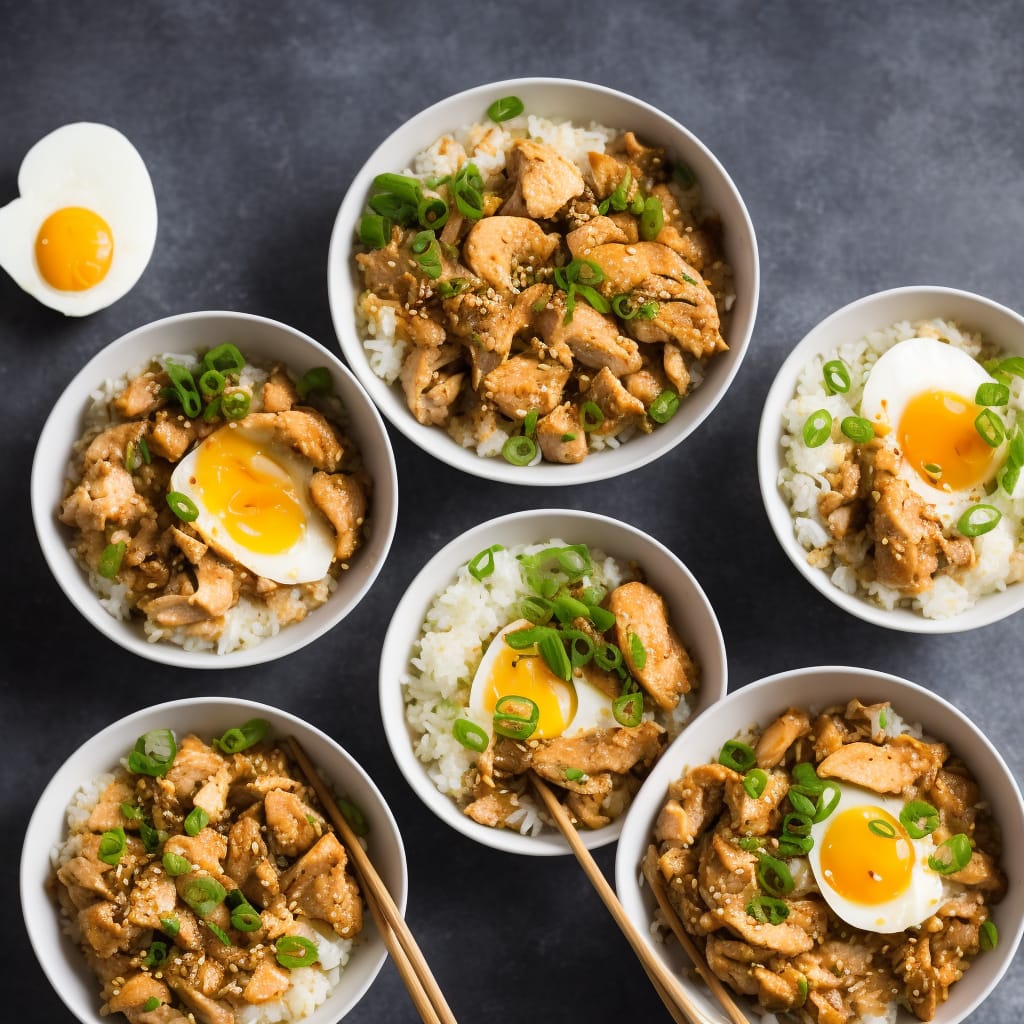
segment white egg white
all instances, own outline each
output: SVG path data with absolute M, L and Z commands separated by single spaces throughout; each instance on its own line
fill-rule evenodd
M 156 240 L 157 208 L 150 176 L 138 151 L 124 135 L 110 126 L 80 121 L 60 127 L 38 141 L 25 156 L 18 174 L 19 197 L 0 209 L 0 266 L 27 292 L 47 306 L 69 316 L 85 316 L 114 303 L 133 287 L 148 264 Z M 64 207 L 83 207 L 101 216 L 109 225 L 114 241 L 111 267 L 102 281 L 84 291 L 62 291 L 51 286 L 42 276 L 35 260 L 35 242 L 41 226 L 50 215 Z
M 883 795 L 843 782 L 835 782 L 841 796 L 837 807 L 825 821 L 812 825 L 811 835 L 813 845 L 808 855 L 810 866 L 819 890 L 833 912 L 851 926 L 867 931 L 886 934 L 900 931 L 917 925 L 935 912 L 943 897 L 943 883 L 941 877 L 928 866 L 928 858 L 934 854 L 935 846 L 930 835 L 916 841 L 905 835 L 885 841 L 910 843 L 913 849 L 914 864 L 909 885 L 903 893 L 891 900 L 875 904 L 864 904 L 851 901 L 836 892 L 825 875 L 821 861 L 822 846 L 831 824 L 843 812 L 861 807 L 882 808 L 898 821 L 905 803 L 897 797 Z M 858 850 L 847 850 L 845 854 L 852 858 L 858 858 Z M 865 862 L 863 869 L 868 872 L 873 866 Z
M 247 568 L 257 575 L 282 584 L 314 582 L 326 576 L 334 556 L 336 540 L 333 530 L 324 516 L 313 503 L 309 493 L 309 483 L 313 473 L 313 466 L 292 449 L 272 441 L 272 431 L 231 425 L 220 430 L 234 430 L 261 446 L 266 455 L 261 460 L 261 470 L 279 479 L 284 487 L 290 483 L 302 511 L 304 526 L 299 539 L 289 548 L 273 554 L 249 550 L 228 533 L 221 518 L 208 508 L 203 492 L 203 482 L 196 468 L 202 450 L 217 434 L 212 434 L 179 462 L 172 474 L 170 490 L 186 495 L 196 506 L 200 514 L 192 525 L 207 543 L 222 556 Z

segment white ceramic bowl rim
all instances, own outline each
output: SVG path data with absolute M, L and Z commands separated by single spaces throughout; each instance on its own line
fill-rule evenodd
M 727 663 L 721 629 L 708 598 L 688 568 L 658 540 L 634 527 L 611 518 L 586 511 L 569 509 L 538 509 L 508 514 L 485 522 L 452 539 L 427 562 L 412 581 L 395 612 L 385 638 L 380 662 L 380 704 L 385 733 L 394 759 L 409 785 L 436 816 L 460 833 L 484 845 L 504 852 L 537 856 L 563 855 L 572 852 L 566 840 L 552 829 L 538 836 L 524 836 L 513 830 L 489 828 L 466 817 L 449 796 L 439 791 L 414 753 L 410 732 L 406 723 L 404 699 L 399 679 L 408 664 L 412 643 L 434 598 L 455 576 L 456 570 L 483 546 L 501 541 L 504 531 L 517 528 L 523 531 L 536 522 L 529 541 L 519 537 L 504 539 L 506 545 L 541 542 L 557 535 L 570 542 L 585 542 L 617 558 L 627 557 L 607 543 L 589 540 L 588 536 L 614 533 L 648 553 L 649 562 L 641 562 L 649 578 L 677 579 L 679 584 L 675 605 L 670 601 L 673 623 L 691 651 L 697 650 L 702 673 L 695 718 L 703 707 L 721 698 L 727 690 Z M 601 829 L 579 831 L 584 844 L 592 850 L 616 841 L 621 831 L 625 815 Z M 682 622 L 678 606 L 686 601 L 692 609 Z M 651 565 L 653 555 L 663 560 L 660 567 Z M 568 537 L 569 528 L 578 532 Z
M 31 480 L 32 513 L 36 534 L 45 559 L 57 583 L 78 611 L 100 632 L 124 648 L 148 660 L 186 668 L 220 669 L 250 666 L 282 657 L 308 644 L 334 627 L 360 602 L 375 581 L 387 557 L 397 525 L 398 486 L 394 455 L 383 420 L 354 375 L 330 350 L 296 328 L 270 318 L 234 311 L 205 310 L 172 315 L 140 326 L 104 346 L 73 377 L 53 407 L 40 434 L 33 460 Z M 354 429 L 364 461 L 373 462 L 374 485 L 373 532 L 353 561 L 351 575 L 343 576 L 335 593 L 302 622 L 294 623 L 256 645 L 221 655 L 211 652 L 189 651 L 168 642 L 149 643 L 137 622 L 121 622 L 106 612 L 71 554 L 64 527 L 57 520 L 55 510 L 61 500 L 66 458 L 54 459 L 54 451 L 71 450 L 64 442 L 64 429 L 69 423 L 80 424 L 89 395 L 110 375 L 98 369 L 139 345 L 145 346 L 146 338 L 174 329 L 202 331 L 204 325 L 223 321 L 225 330 L 248 330 L 282 335 L 306 349 L 309 367 L 317 361 L 330 367 Z M 144 361 L 145 357 L 129 358 L 119 363 L 119 374 Z M 347 579 L 360 580 L 355 590 L 346 586 Z M 54 472 L 62 473 L 58 486 L 54 486 Z M 150 354 L 175 350 L 160 346 Z M 303 362 L 293 357 L 286 362 Z
M 695 431 L 725 395 L 746 354 L 755 321 L 759 294 L 759 263 L 755 232 L 743 199 L 720 161 L 692 132 L 649 103 L 605 86 L 568 78 L 532 77 L 482 84 L 440 100 L 402 124 L 377 147 L 355 177 L 341 205 L 333 228 L 328 258 L 328 292 L 335 331 L 349 365 L 392 425 L 427 453 L 456 468 L 482 478 L 523 485 L 552 486 L 593 482 L 623 475 L 661 457 Z M 357 222 L 374 174 L 387 170 L 399 170 L 388 161 L 404 137 L 430 126 L 432 139 L 467 122 L 482 118 L 490 100 L 508 94 L 527 94 L 527 109 L 532 94 L 547 91 L 568 95 L 586 90 L 604 102 L 628 105 L 685 144 L 687 158 L 707 191 L 722 193 L 710 204 L 727 222 L 726 248 L 742 289 L 738 291 L 729 334 L 730 351 L 710 362 L 704 384 L 685 400 L 672 422 L 643 437 L 635 437 L 618 449 L 602 451 L 571 467 L 544 462 L 532 467 L 513 467 L 498 458 L 486 458 L 460 446 L 441 428 L 423 426 L 414 420 L 396 390 L 373 373 L 354 326 L 354 296 L 346 285 L 353 273 L 348 261 Z M 478 115 L 452 119 L 449 109 L 472 106 Z M 410 160 L 420 145 L 411 151 L 405 146 L 403 159 Z M 728 203 L 728 218 L 722 207 Z
M 930 619 L 908 608 L 884 609 L 859 594 L 849 595 L 832 583 L 828 574 L 807 562 L 807 552 L 794 537 L 793 518 L 777 484 L 778 472 L 785 464 L 782 446 L 782 411 L 795 392 L 798 375 L 813 355 L 828 350 L 845 341 L 853 341 L 874 329 L 886 327 L 898 321 L 940 317 L 957 320 L 967 327 L 990 335 L 994 325 L 1000 323 L 1006 335 L 1014 328 L 1021 340 L 1019 352 L 1024 355 L 1024 317 L 996 301 L 966 291 L 940 286 L 904 286 L 868 295 L 843 306 L 815 325 L 792 350 L 780 367 L 765 400 L 759 427 L 757 453 L 759 484 L 766 513 L 780 545 L 802 576 L 826 598 L 856 617 L 877 626 L 907 632 L 926 634 L 945 634 L 969 630 L 992 624 L 1024 608 L 1024 585 L 1011 586 L 1001 592 L 985 595 L 972 607 L 948 619 Z M 894 310 L 893 314 L 880 318 L 872 315 L 878 309 Z M 909 306 L 918 310 L 912 316 L 898 313 Z M 971 318 L 983 319 L 987 327 L 976 327 Z
M 60 800 L 59 833 L 66 835 L 64 810 L 77 788 L 85 783 L 75 766 L 94 749 L 110 754 L 108 771 L 114 768 L 123 745 L 110 745 L 137 720 L 159 718 L 190 709 L 199 718 L 205 709 L 238 709 L 238 717 L 267 717 L 283 739 L 286 728 L 298 737 L 313 761 L 342 792 L 354 796 L 342 782 L 361 787 L 362 808 L 375 823 L 369 839 L 371 859 L 374 855 L 374 837 L 384 833 L 393 844 L 393 861 L 389 873 L 377 862 L 401 914 L 405 912 L 408 894 L 408 874 L 404 846 L 398 826 L 387 803 L 370 776 L 344 748 L 319 728 L 284 710 L 254 701 L 224 695 L 180 699 L 142 708 L 114 722 L 81 744 L 64 762 L 41 793 L 26 829 L 19 870 L 21 908 L 30 943 L 48 981 L 70 1011 L 84 1024 L 100 1024 L 98 985 L 92 995 L 95 1010 L 90 1013 L 73 1003 L 59 971 L 66 967 L 78 974 L 89 974 L 83 955 L 80 964 L 70 965 L 52 948 L 46 935 L 41 909 L 48 903 L 55 917 L 58 913 L 55 898 L 37 886 L 41 859 L 49 866 L 50 842 L 48 837 L 54 830 L 53 802 Z M 312 1024 L 327 1024 L 338 1020 L 359 1002 L 378 974 L 388 954 L 368 914 L 364 934 L 378 946 L 375 964 L 365 963 L 360 971 L 364 979 L 350 991 L 345 990 L 345 974 L 328 1000 L 305 1020 Z M 345 776 L 339 776 L 333 765 L 324 765 L 309 748 L 310 741 L 322 743 L 343 763 L 337 767 Z M 354 958 L 367 955 L 368 947 L 353 949 Z M 344 994 L 344 1006 L 337 1007 L 337 1000 Z M 200 722 L 193 731 L 204 732 Z

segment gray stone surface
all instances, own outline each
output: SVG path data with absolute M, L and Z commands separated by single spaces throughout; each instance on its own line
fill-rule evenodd
M 758 414 L 772 376 L 793 344 L 821 317 L 858 296 L 897 284 L 934 283 L 973 289 L 1012 306 L 1021 303 L 1020 234 L 1024 204 L 1020 7 L 1014 3 L 784 4 L 579 3 L 508 5 L 333 3 L 48 4 L 0 0 L 0 203 L 14 196 L 20 158 L 37 139 L 61 123 L 88 118 L 116 125 L 140 148 L 154 180 L 161 218 L 156 250 L 143 279 L 123 301 L 85 320 L 64 320 L 0 279 L 0 369 L 4 392 L 5 596 L 0 882 L 4 907 L 4 1020 L 70 1022 L 23 938 L 15 889 L 20 838 L 39 791 L 70 751 L 104 725 L 133 709 L 171 697 L 228 692 L 267 701 L 311 719 L 341 741 L 373 774 L 404 828 L 412 875 L 409 918 L 461 1020 L 600 1022 L 667 1019 L 637 963 L 572 858 L 522 859 L 489 851 L 448 830 L 421 805 L 396 771 L 378 724 L 377 655 L 391 611 L 404 587 L 431 553 L 465 528 L 498 513 L 548 504 L 598 510 L 634 523 L 672 547 L 701 580 L 723 623 L 733 689 L 769 672 L 818 663 L 849 662 L 910 676 L 958 703 L 1021 773 L 1021 616 L 975 633 L 932 639 L 889 633 L 846 617 L 798 578 L 769 531 L 756 488 L 754 450 Z M 40 557 L 29 518 L 28 481 L 35 438 L 64 384 L 92 354 L 128 329 L 166 314 L 201 308 L 235 308 L 279 318 L 334 346 L 324 278 L 328 237 L 340 198 L 366 155 L 400 122 L 437 99 L 484 81 L 526 75 L 576 76 L 634 93 L 685 123 L 720 157 L 749 204 L 762 251 L 762 300 L 752 348 L 728 398 L 693 438 L 664 459 L 623 480 L 558 491 L 519 489 L 465 477 L 420 453 L 394 431 L 402 502 L 397 539 L 384 573 L 363 604 L 337 630 L 283 663 L 220 674 L 175 671 L 135 659 L 93 632 L 62 595 Z M 414 1012 L 390 963 L 350 1019 L 355 1022 L 413 1020 Z M 1003 984 L 972 1021 L 1016 1021 L 1024 973 L 1019 958 Z M 609 871 L 613 849 L 598 856 Z

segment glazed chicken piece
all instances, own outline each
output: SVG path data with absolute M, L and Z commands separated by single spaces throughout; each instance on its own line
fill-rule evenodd
M 148 443 L 151 453 L 175 463 L 182 458 L 196 439 L 196 430 L 191 421 L 178 412 L 161 409 L 156 413 L 148 435 Z
M 324 834 L 308 852 L 281 876 L 280 884 L 290 907 L 294 902 L 305 916 L 326 921 L 343 937 L 355 935 L 362 928 L 362 909 L 358 887 L 345 870 L 348 858 L 347 852 L 332 832 Z
M 552 218 L 571 199 L 581 194 L 585 186 L 583 177 L 572 163 L 551 147 L 530 139 L 516 139 L 506 158 L 506 165 L 509 176 L 514 183 L 513 191 L 499 211 L 502 216 L 523 217 L 542 219 Z
M 252 413 L 240 421 L 240 425 L 254 430 L 271 429 L 274 439 L 293 448 L 307 459 L 318 469 L 328 472 L 335 472 L 345 452 L 335 430 L 322 414 L 313 409 L 304 407 L 276 413 Z
M 193 734 L 188 734 L 180 741 L 173 764 L 164 778 L 171 785 L 179 802 L 187 801 L 204 784 L 222 768 L 226 765 L 225 759 L 218 753 Z
M 585 400 L 594 402 L 600 410 L 604 418 L 594 432 L 598 434 L 614 433 L 626 424 L 632 424 L 649 431 L 646 415 L 646 410 L 643 403 L 630 394 L 610 370 L 605 366 L 593 377 L 584 395 Z
M 232 825 L 228 838 L 227 855 L 225 870 L 235 881 L 256 908 L 267 907 L 279 893 L 278 873 L 270 858 L 259 822 L 254 817 L 242 817 Z
M 629 243 L 631 238 L 625 229 L 609 216 L 598 215 L 566 235 L 566 243 L 573 258 L 589 258 L 591 251 L 598 246 L 608 243 Z M 635 226 L 635 222 L 630 217 L 630 222 Z
M 726 783 L 742 778 L 731 769 L 718 763 L 700 765 L 686 773 L 683 779 L 674 781 L 670 786 L 668 800 L 659 814 L 655 828 L 655 838 L 660 842 L 666 842 L 687 847 L 716 819 L 723 805 Z
M 112 402 L 113 411 L 126 420 L 146 416 L 162 406 L 166 400 L 161 394 L 163 388 L 171 385 L 166 372 L 149 370 L 132 379 L 116 398 Z
M 565 323 L 565 304 L 564 293 L 558 291 L 547 308 L 537 315 L 535 323 L 551 353 L 565 366 L 571 369 L 574 360 L 581 365 L 599 370 L 606 366 L 615 377 L 638 371 L 643 364 L 636 342 L 619 334 L 616 322 L 613 317 L 602 314 L 585 302 L 577 301 L 570 323 Z
M 321 816 L 295 794 L 290 792 L 276 790 L 267 794 L 264 804 L 268 836 L 275 850 L 286 857 L 295 858 L 306 852 L 324 832 L 324 822 Z
M 656 759 L 665 741 L 664 730 L 654 722 L 645 722 L 635 728 L 595 729 L 575 738 L 560 737 L 540 742 L 533 755 L 532 766 L 537 773 L 564 787 L 566 782 L 564 771 L 567 767 L 579 769 L 591 777 L 603 772 L 627 773 L 640 763 L 649 763 Z
M 811 727 L 807 714 L 803 710 L 790 708 L 763 731 L 756 745 L 755 753 L 758 768 L 773 768 L 782 762 L 792 744 L 809 732 Z
M 291 410 L 299 401 L 298 394 L 283 366 L 279 364 L 272 367 L 269 377 L 264 383 L 262 394 L 264 412 L 271 413 L 285 412 Z
M 437 349 L 413 348 L 406 356 L 401 369 L 400 380 L 406 395 L 407 404 L 418 422 L 428 425 L 442 425 L 447 423 L 465 375 L 460 372 L 441 372 L 453 364 L 461 365 L 461 351 L 458 345 L 446 344 Z
M 512 290 L 513 275 L 521 269 L 534 271 L 548 264 L 559 245 L 559 235 L 546 234 L 535 221 L 522 217 L 494 216 L 483 218 L 475 223 L 468 234 L 463 247 L 463 257 L 467 265 L 475 275 L 501 292 L 506 293 Z
M 532 408 L 543 416 L 553 411 L 562 402 L 562 394 L 569 377 L 569 370 L 558 364 L 543 363 L 538 359 L 523 355 L 510 358 L 488 373 L 482 384 L 485 398 L 494 403 L 504 416 L 521 421 Z
M 587 456 L 587 442 L 578 410 L 574 404 L 565 402 L 537 421 L 536 440 L 546 461 L 565 464 L 575 464 L 580 462 Z
M 318 472 L 310 479 L 310 496 L 313 502 L 324 514 L 330 522 L 337 536 L 334 557 L 339 560 L 346 560 L 353 555 L 360 541 L 362 526 L 366 517 L 368 504 L 366 490 L 363 484 L 356 476 L 348 474 L 327 474 Z
M 900 793 L 921 779 L 932 780 L 948 756 L 948 750 L 943 744 L 928 744 L 903 734 L 880 745 L 864 742 L 847 743 L 822 761 L 816 770 L 821 778 L 834 778 L 849 782 L 880 793 Z

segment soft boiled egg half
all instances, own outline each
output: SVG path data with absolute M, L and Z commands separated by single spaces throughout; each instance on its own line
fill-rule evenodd
M 808 855 L 811 869 L 821 893 L 835 914 L 853 927 L 877 933 L 893 933 L 919 924 L 934 913 L 943 897 L 943 879 L 927 864 L 936 849 L 930 836 L 912 840 L 899 819 L 905 802 L 845 783 L 836 783 L 841 798 L 830 817 L 811 826 L 813 845 Z
M 82 122 L 60 127 L 37 142 L 25 156 L 18 174 L 19 197 L 0 209 L 0 264 L 21 288 L 46 305 L 68 316 L 84 316 L 110 305 L 129 291 L 145 270 L 153 250 L 157 227 L 157 208 L 151 180 L 141 156 L 128 139 L 116 129 L 101 124 Z
M 507 633 L 534 627 L 527 619 L 519 619 L 502 628 L 491 642 L 477 670 L 471 687 L 469 708 L 474 720 L 484 725 L 489 735 L 493 733 L 493 716 L 496 703 L 504 696 L 526 697 L 537 705 L 539 713 L 537 726 L 531 738 L 546 739 L 561 736 L 572 736 L 593 728 L 612 728 L 618 725 L 613 715 L 611 698 L 581 678 L 575 676 L 572 682 L 566 682 L 552 673 L 536 649 L 515 650 L 504 641 Z
M 983 408 L 974 402 L 979 385 L 993 382 L 984 368 L 961 349 L 931 338 L 919 337 L 901 341 L 880 356 L 865 382 L 860 415 L 872 422 L 878 432 L 899 449 L 905 460 L 905 477 L 912 488 L 941 513 L 951 514 L 967 502 L 979 498 L 983 485 L 993 478 L 999 466 L 998 449 L 990 447 L 980 435 L 974 423 Z
M 308 490 L 314 467 L 290 448 L 274 440 L 272 429 L 247 427 L 242 423 L 227 425 L 214 432 L 177 464 L 171 478 L 171 490 L 189 497 L 199 514 L 191 524 L 214 550 L 258 575 L 281 584 L 296 584 L 321 580 L 327 573 L 334 555 L 336 539 L 329 522 L 313 503 Z

